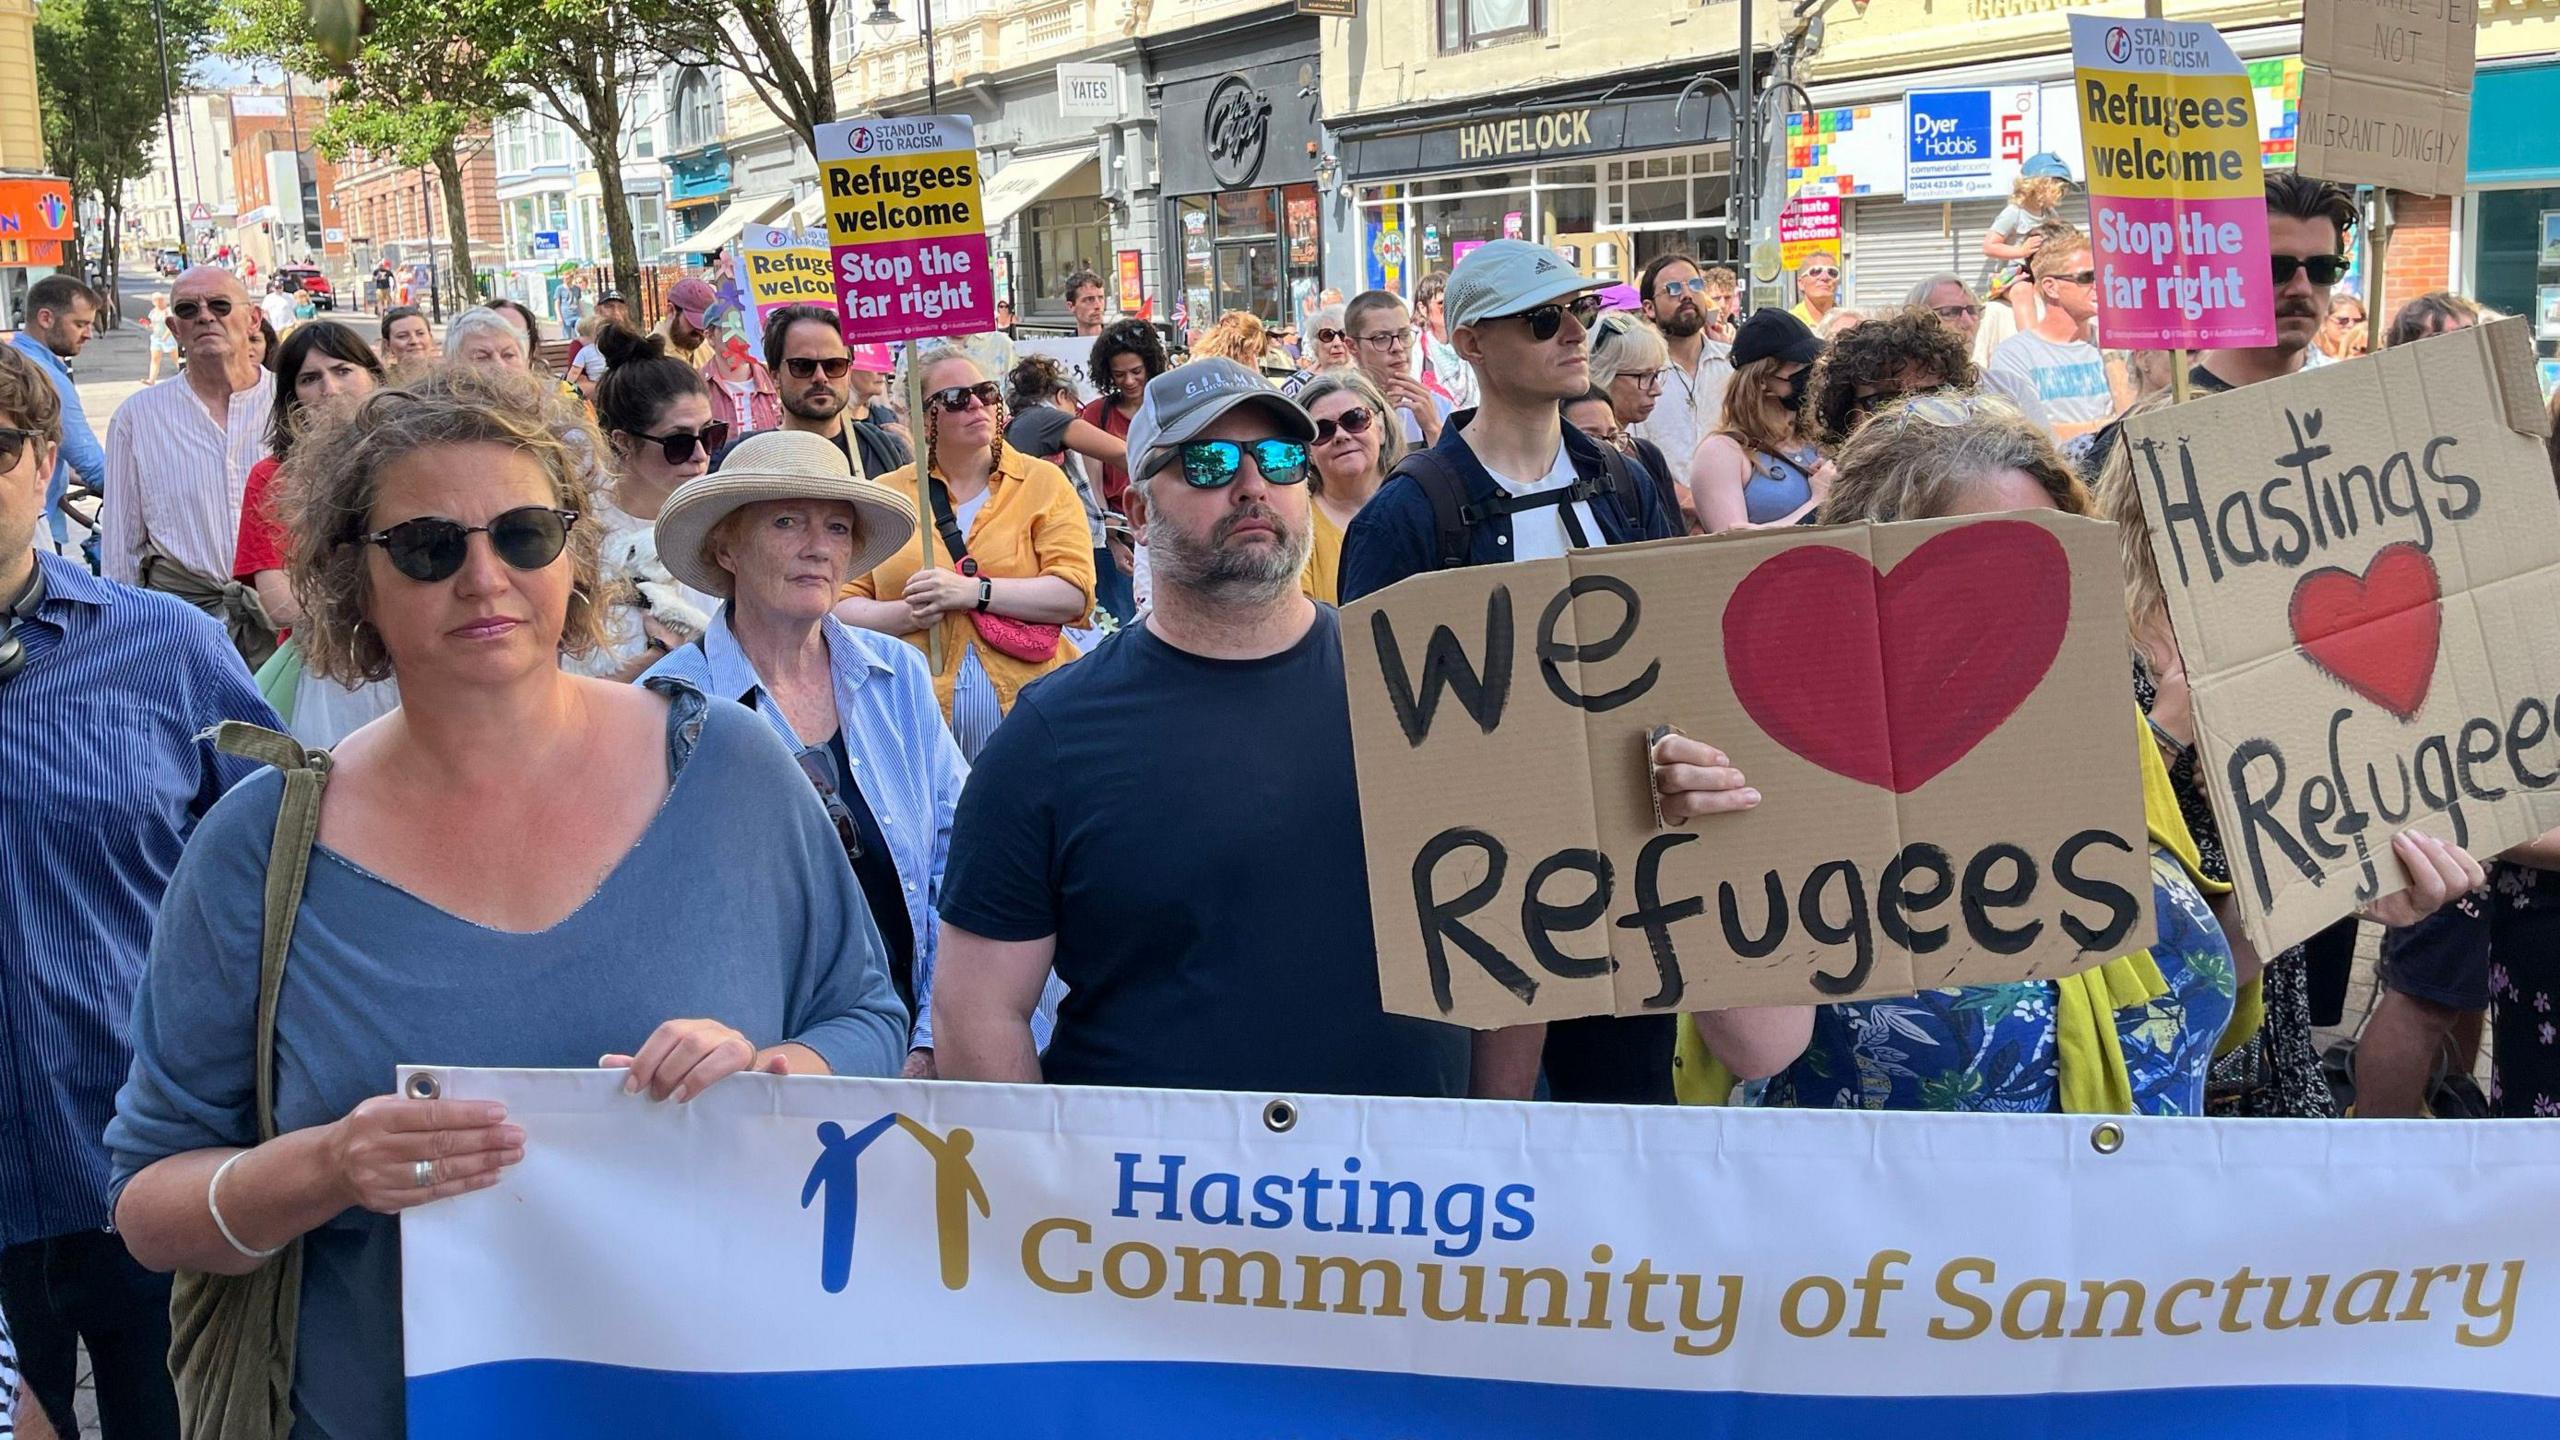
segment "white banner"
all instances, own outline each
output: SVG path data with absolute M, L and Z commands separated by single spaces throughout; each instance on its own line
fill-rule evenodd
M 1043 356 L 1058 362 L 1075 388 L 1080 401 L 1089 402 L 1098 397 L 1100 392 L 1095 378 L 1089 374 L 1089 361 L 1094 342 L 1092 337 L 1070 336 L 1032 336 L 1015 340 L 1014 347 L 1017 356 Z
M 2313 1122 L 1630 1109 L 738 1077 L 683 1108 L 624 1095 L 608 1072 L 429 1071 L 449 1096 L 502 1100 L 528 1134 L 527 1157 L 498 1187 L 410 1212 L 402 1222 L 410 1434 L 481 1440 L 812 1435 L 1212 1437 L 1893 1436 L 2526 1436 L 2560 1423 L 2559 1123 Z

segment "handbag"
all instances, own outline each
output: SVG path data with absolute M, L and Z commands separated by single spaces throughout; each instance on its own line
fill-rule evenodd
M 254 1271 L 236 1276 L 180 1272 L 172 1279 L 170 1368 L 179 1405 L 182 1440 L 286 1440 L 293 1426 L 292 1397 L 304 1244 L 299 1236 Z M 266 872 L 255 1037 L 256 1116 L 260 1143 L 275 1139 L 275 1030 L 280 989 L 314 843 L 330 756 L 276 732 L 238 721 L 225 721 L 214 734 L 218 750 L 273 765 L 286 776 Z
M 1056 657 L 1064 626 L 1054 623 L 1032 622 L 985 611 L 971 611 L 968 615 L 980 639 L 994 651 L 1025 663 L 1045 663 Z M 935 525 L 947 551 L 953 556 L 960 574 L 976 579 L 980 572 L 976 560 L 970 556 L 948 497 L 947 486 L 938 478 L 930 482 Z

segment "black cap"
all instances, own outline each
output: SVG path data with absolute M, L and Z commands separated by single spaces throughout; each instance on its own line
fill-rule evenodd
M 1822 354 L 1823 345 L 1802 321 L 1784 308 L 1762 308 L 1754 311 L 1740 327 L 1731 350 L 1730 361 L 1737 369 L 1760 359 L 1775 358 L 1788 363 L 1811 363 Z

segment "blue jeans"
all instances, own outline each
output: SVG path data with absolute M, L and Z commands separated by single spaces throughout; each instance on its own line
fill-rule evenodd
M 1124 627 L 1133 622 L 1135 615 L 1134 587 L 1132 577 L 1121 572 L 1109 548 L 1105 546 L 1096 548 L 1096 603 Z

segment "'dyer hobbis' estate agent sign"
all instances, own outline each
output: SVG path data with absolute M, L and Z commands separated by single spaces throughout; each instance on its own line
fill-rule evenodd
M 2155 936 L 2113 528 L 2052 513 L 1678 540 L 1415 577 L 1344 610 L 1343 633 L 1384 1002 L 1388 1010 L 1484 1027 L 1567 1017 L 1825 1001 L 2066 974 L 2149 944 Z M 1767 798 L 1754 810 L 1667 827 L 1656 819 L 1647 764 L 1649 734 L 1666 724 L 1721 748 Z
M 2194 698 L 2203 779 L 2231 862 L 2245 931 L 2270 956 L 2408 879 L 2390 852 L 2391 835 L 2413 823 L 2486 856 L 2560 825 L 2560 519 L 2526 320 L 2511 319 L 2193 402 L 2127 422 L 2134 473 Z

